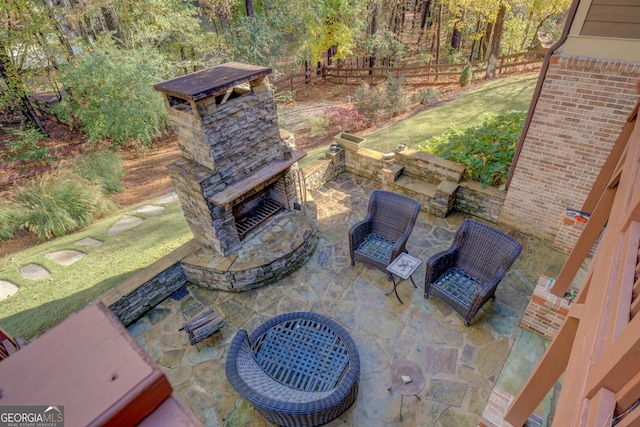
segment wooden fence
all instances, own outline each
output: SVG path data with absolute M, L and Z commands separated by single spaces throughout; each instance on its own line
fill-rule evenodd
M 292 91 L 317 81 L 323 80 L 337 84 L 359 85 L 365 83 L 374 84 L 385 80 L 390 73 L 396 78 L 403 76 L 405 84 L 418 85 L 443 85 L 457 82 L 467 63 L 457 64 L 430 64 L 407 67 L 353 67 L 347 68 L 340 64 L 328 66 L 324 66 L 294 75 L 281 78 L 273 81 L 276 94 L 286 91 Z M 503 56 L 498 59 L 496 75 L 512 74 L 519 71 L 536 69 L 543 61 L 547 49 L 541 49 L 516 54 Z M 487 65 L 487 61 L 475 61 L 471 63 L 473 78 L 478 79 L 484 77 Z

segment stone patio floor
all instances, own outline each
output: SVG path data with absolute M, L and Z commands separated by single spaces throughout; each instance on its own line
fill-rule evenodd
M 381 186 L 367 179 L 344 173 L 310 196 L 314 199 L 304 208 L 318 210 L 319 243 L 313 257 L 299 270 L 274 284 L 245 293 L 234 293 L 207 290 L 196 285 L 188 285 L 189 294 L 180 300 L 167 299 L 130 327 L 130 332 L 163 370 L 176 391 L 206 426 L 271 426 L 226 381 L 224 366 L 230 341 L 238 329 L 252 330 L 271 317 L 290 311 L 314 311 L 331 317 L 347 329 L 358 346 L 361 363 L 361 377 L 358 399 L 345 413 L 328 425 L 379 426 L 432 426 L 453 427 L 476 426 L 495 385 L 513 394 L 517 392 L 543 352 L 547 341 L 518 327 L 539 275 L 557 276 L 567 256 L 552 249 L 551 244 L 505 229 L 524 244 L 523 252 L 498 288 L 495 299 L 486 303 L 469 327 L 465 327 L 460 317 L 440 301 L 424 298 L 424 262 L 413 276 L 418 288 L 414 288 L 409 280 L 401 282 L 397 289 L 404 305 L 393 294 L 386 296 L 393 284 L 383 272 L 358 264 L 350 266 L 347 229 L 365 216 L 370 193 Z M 409 253 L 425 262 L 433 254 L 447 248 L 465 215 L 455 213 L 443 219 L 421 212 L 408 244 Z M 184 321 L 180 312 L 197 300 L 206 301 L 226 318 L 228 325 L 218 334 L 195 346 L 190 346 L 185 333 L 177 331 Z M 407 359 L 417 362 L 426 375 L 426 385 L 417 398 L 405 396 L 402 409 L 403 423 L 398 422 L 401 400 L 400 395 L 388 390 L 392 363 Z M 553 397 L 552 393 L 539 409 L 545 426 Z

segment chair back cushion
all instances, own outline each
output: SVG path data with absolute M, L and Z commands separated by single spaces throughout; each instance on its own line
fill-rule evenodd
M 379 235 L 391 240 L 395 241 L 408 230 L 412 230 L 420 209 L 420 204 L 416 201 L 410 198 L 400 194 L 381 190 L 377 190 L 373 192 L 369 202 L 368 212 L 372 217 L 372 224 L 371 233 Z
M 521 252 L 522 246 L 516 239 L 490 226 L 473 220 L 465 220 L 459 228 L 454 239 L 453 245 L 458 247 L 458 255 L 457 266 L 472 276 L 485 283 L 491 280 L 501 268 L 506 272 Z

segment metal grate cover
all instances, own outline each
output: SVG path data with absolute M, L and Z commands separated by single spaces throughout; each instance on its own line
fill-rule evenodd
M 248 213 L 236 219 L 236 226 L 240 240 L 243 240 L 247 233 L 265 220 L 283 209 L 283 206 L 271 199 L 266 199 L 266 200 Z

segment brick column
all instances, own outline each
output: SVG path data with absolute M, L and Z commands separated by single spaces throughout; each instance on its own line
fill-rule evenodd
M 569 302 L 567 298 L 559 297 L 550 293 L 548 287 L 552 283 L 550 278 L 546 276 L 540 276 L 537 284 L 528 306 L 520 324 L 521 328 L 529 330 L 551 340 L 555 335 L 561 326 L 569 311 Z

